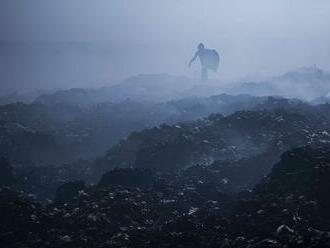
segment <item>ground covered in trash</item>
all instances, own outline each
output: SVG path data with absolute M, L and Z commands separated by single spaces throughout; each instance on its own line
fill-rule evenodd
M 269 175 L 260 181 L 253 189 L 238 192 L 227 176 L 221 176 L 221 168 L 213 167 L 194 167 L 176 172 L 159 172 L 146 169 L 117 169 L 105 174 L 97 185 L 87 187 L 82 181 L 70 182 L 58 188 L 55 201 L 45 206 L 40 205 L 33 197 L 4 186 L 0 191 L 0 220 L 0 242 L 7 247 L 330 247 L 330 201 L 328 195 L 330 188 L 330 148 L 326 146 L 312 148 L 307 146 L 293 149 L 282 154 L 280 162 L 274 165 Z

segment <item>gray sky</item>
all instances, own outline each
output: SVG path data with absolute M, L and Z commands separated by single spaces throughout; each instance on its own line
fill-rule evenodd
M 194 77 L 198 76 L 198 63 L 191 69 L 187 69 L 187 62 L 193 54 L 196 46 L 202 40 L 208 47 L 215 48 L 220 52 L 222 59 L 220 72 L 212 77 L 223 80 L 258 79 L 284 72 L 298 67 L 316 64 L 326 70 L 330 70 L 330 0 L 169 0 L 0 0 L 0 40 L 7 42 L 0 45 L 0 90 L 7 91 L 46 88 L 80 87 L 108 85 L 136 73 L 160 73 L 179 74 Z M 76 49 L 63 45 L 69 42 L 85 43 L 85 49 Z M 53 54 L 54 49 L 61 54 Z

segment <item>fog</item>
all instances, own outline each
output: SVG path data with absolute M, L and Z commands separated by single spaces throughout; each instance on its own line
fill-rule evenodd
M 264 247 L 330 247 L 330 27 L 330 0 L 67 0 L 0 0 L 0 247 L 31 247 L 54 248 L 83 247 L 142 247 L 149 248 L 168 247 L 193 248 L 229 247 L 233 248 Z
M 261 80 L 303 66 L 316 65 L 326 70 L 330 70 L 330 41 L 329 22 L 330 2 L 326 0 L 311 1 L 307 0 L 236 0 L 232 1 L 214 0 L 169 0 L 165 1 L 143 0 L 136 1 L 118 0 L 60 0 L 56 1 L 38 0 L 23 1 L 19 0 L 1 0 L 0 6 L 0 90 L 2 94 L 18 91 L 79 87 L 96 87 L 112 85 L 132 75 L 165 73 L 173 75 L 182 75 L 194 78 L 199 77 L 199 63 L 190 68 L 186 65 L 195 51 L 198 43 L 203 41 L 207 47 L 218 49 L 221 57 L 220 71 L 209 76 L 221 83 L 243 80 Z

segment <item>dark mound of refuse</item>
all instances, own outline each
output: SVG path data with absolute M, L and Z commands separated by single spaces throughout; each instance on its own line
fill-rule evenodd
M 230 163 L 225 164 L 217 163 L 210 166 L 195 166 L 176 172 L 154 172 L 144 169 L 119 169 L 106 173 L 98 185 L 87 187 L 81 182 L 67 183 L 58 189 L 58 197 L 63 193 L 62 201 L 43 207 L 30 198 L 6 188 L 1 188 L 0 194 L 1 206 L 1 243 L 8 247 L 158 247 L 207 247 L 254 248 L 273 247 L 277 248 L 298 247 L 330 247 L 330 221 L 328 211 L 329 207 L 330 149 L 327 145 L 319 148 L 303 147 L 293 149 L 283 154 L 280 161 L 273 168 L 270 174 L 266 177 L 252 190 L 243 190 L 237 193 L 237 187 L 233 186 L 236 179 L 233 175 L 241 168 L 249 178 L 247 167 L 254 163 L 250 161 L 240 164 L 231 164 L 234 170 L 230 172 Z M 259 158 L 260 162 L 268 163 L 263 159 Z M 14 237 L 19 237 L 18 242 Z
M 149 186 L 153 184 L 155 180 L 155 172 L 154 174 L 151 170 L 145 169 L 116 169 L 111 171 L 104 174 L 98 184 L 99 187 L 104 187 L 114 185 L 121 185 L 130 187 L 134 187 Z
M 330 198 L 328 197 L 330 190 L 330 147 L 325 147 L 313 149 L 310 147 L 303 147 L 301 148 L 297 148 L 283 154 L 282 157 L 281 162 L 275 165 L 270 175 L 262 184 L 257 187 L 256 191 L 261 194 L 273 194 L 279 197 L 285 197 L 289 198 L 295 196 L 308 202 L 311 207 L 315 207 L 314 212 L 316 211 L 319 218 L 322 223 L 327 223 L 328 227 L 330 227 Z M 308 214 L 312 214 L 311 210 Z
M 48 228 L 51 224 L 48 214 L 35 199 L 34 195 L 26 195 L 20 192 L 17 192 L 8 187 L 0 187 L 0 247 L 40 247 L 41 243 L 47 244 L 49 241 L 49 237 L 47 233 Z
M 58 188 L 56 192 L 55 203 L 58 204 L 63 204 L 68 201 L 72 200 L 74 197 L 78 196 L 79 192 L 80 191 L 84 190 L 86 187 L 84 182 L 82 181 L 76 181 L 72 182 L 69 182 L 64 184 Z
M 195 165 L 208 165 L 217 160 L 230 160 L 234 161 L 259 155 L 267 151 L 273 158 L 288 150 L 298 146 L 323 144 L 329 142 L 328 120 L 311 116 L 283 111 L 270 112 L 264 111 L 240 111 L 225 117 L 218 114 L 212 115 L 205 119 L 190 123 L 184 123 L 170 126 L 164 125 L 150 129 L 146 129 L 140 132 L 133 132 L 127 139 L 110 149 L 106 156 L 97 162 L 95 166 L 106 171 L 116 167 L 150 168 L 161 171 L 173 171 Z M 272 159 L 271 163 L 277 162 Z

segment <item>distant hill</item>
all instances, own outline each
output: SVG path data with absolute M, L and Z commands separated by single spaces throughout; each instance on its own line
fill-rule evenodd
M 36 101 L 45 104 L 56 104 L 63 103 L 68 104 L 83 105 L 94 104 L 106 101 L 115 102 L 119 102 L 128 99 L 135 101 L 163 102 L 190 97 L 203 97 L 227 93 L 236 95 L 239 94 L 245 94 L 257 96 L 280 96 L 288 98 L 295 98 L 320 103 L 327 102 L 330 91 L 330 73 L 316 67 L 304 67 L 267 80 L 263 82 L 248 82 L 229 84 L 224 85 L 219 82 L 213 81 L 207 84 L 202 83 L 198 80 L 191 79 L 184 77 L 172 76 L 164 74 L 148 75 L 140 75 L 131 77 L 119 84 L 109 87 L 98 89 L 74 89 L 58 91 L 52 94 L 44 94 L 37 98 Z
M 329 99 L 323 97 L 328 97 L 330 93 L 330 73 L 323 70 L 315 66 L 312 67 L 303 67 L 296 70 L 285 73 L 280 76 L 272 78 L 263 82 L 250 82 L 240 83 L 236 85 L 228 91 L 231 93 L 233 92 L 256 95 L 276 95 L 285 97 L 290 98 L 296 98 L 311 101 L 317 98 L 319 103 L 329 100 Z
M 51 94 L 44 94 L 36 98 L 36 102 L 49 105 L 58 104 L 68 104 L 84 106 L 108 101 L 111 102 L 120 102 L 128 99 L 140 102 L 154 102 L 156 103 L 169 101 L 194 96 L 198 97 L 214 95 L 222 92 L 220 87 L 215 85 L 201 85 L 199 81 L 184 77 L 172 76 L 164 74 L 156 74 L 154 75 L 140 75 L 128 78 L 121 83 L 113 86 L 96 89 L 79 89 L 61 90 Z
M 295 98 L 319 103 L 328 102 L 330 93 L 330 73 L 314 66 L 315 67 L 304 67 L 261 82 L 240 82 L 229 84 L 225 84 L 218 81 L 211 81 L 207 83 L 194 79 L 181 76 L 173 76 L 165 74 L 143 74 L 130 77 L 118 84 L 112 86 L 92 89 L 86 88 L 76 88 L 44 92 L 38 91 L 27 94 L 20 94 L 16 93 L 0 97 L 0 104 L 5 104 L 19 101 L 28 103 L 33 101 L 47 105 L 64 104 L 83 106 L 87 106 L 105 102 L 120 102 L 128 99 L 139 102 L 150 102 L 157 103 L 177 100 L 189 97 L 205 97 L 214 95 L 225 94 L 235 95 L 240 94 L 246 94 L 256 96 L 280 96 L 288 98 Z
M 0 96 L 0 105 L 3 105 L 18 102 L 26 103 L 30 103 L 34 102 L 36 98 L 37 98 L 41 95 L 46 94 L 51 94 L 55 92 L 55 90 L 37 90 L 35 91 L 28 92 L 24 93 L 21 93 L 15 92 L 11 94 L 3 95 Z

